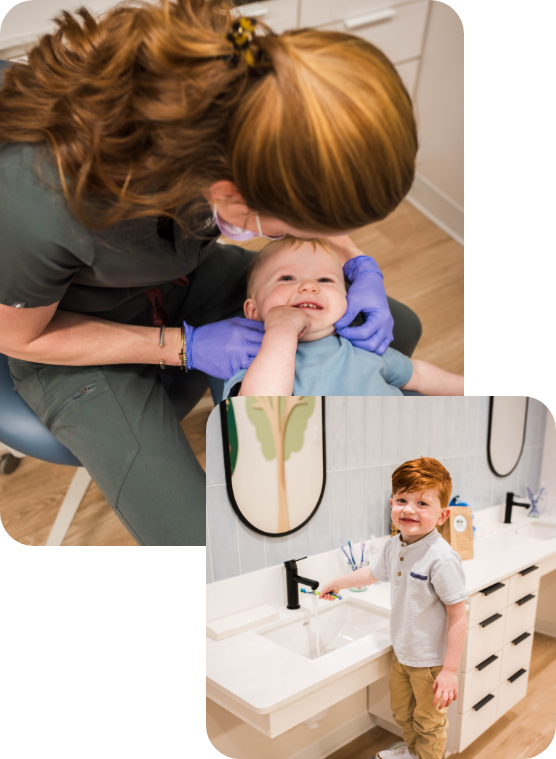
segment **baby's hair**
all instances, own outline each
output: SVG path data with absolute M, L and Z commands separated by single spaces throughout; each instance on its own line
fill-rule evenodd
M 258 254 L 254 258 L 248 268 L 247 275 L 247 298 L 252 297 L 252 284 L 254 280 L 254 276 L 262 264 L 272 255 L 284 249 L 297 249 L 307 242 L 313 246 L 315 252 L 318 246 L 324 248 L 329 254 L 334 254 L 326 241 L 320 238 L 315 238 L 308 240 L 303 240 L 287 234 L 285 237 L 278 240 L 274 240 L 264 246 Z
M 392 494 L 422 492 L 437 488 L 442 510 L 448 507 L 452 490 L 452 481 L 449 473 L 443 465 L 436 459 L 422 456 L 417 459 L 405 462 L 396 469 L 392 476 Z

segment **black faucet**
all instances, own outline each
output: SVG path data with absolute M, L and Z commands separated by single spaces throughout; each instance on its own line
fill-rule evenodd
M 513 500 L 515 494 L 510 492 L 506 494 L 506 503 L 504 524 L 511 524 L 512 510 L 512 506 L 520 506 L 528 509 L 532 505 L 529 503 L 523 503 L 517 502 Z
M 297 561 L 300 561 L 308 557 L 303 557 L 303 559 L 291 560 L 284 562 L 286 570 L 287 602 L 287 609 L 294 610 L 300 608 L 299 599 L 299 591 L 298 584 L 308 585 L 314 592 L 318 587 L 320 582 L 302 577 L 297 574 Z

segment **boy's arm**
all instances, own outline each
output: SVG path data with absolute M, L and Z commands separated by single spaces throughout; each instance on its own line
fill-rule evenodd
M 248 369 L 242 382 L 240 396 L 265 395 L 292 396 L 295 374 L 295 361 L 298 339 L 305 331 L 309 325 L 309 318 L 302 310 L 287 306 L 280 306 L 270 310 L 265 321 L 265 331 L 260 350 Z
M 413 374 L 411 378 L 401 389 L 410 390 L 429 395 L 459 396 L 464 395 L 464 377 L 451 373 L 422 360 L 412 359 L 413 369 Z
M 465 608 L 465 600 L 455 604 L 446 606 L 448 621 L 448 631 L 447 648 L 442 671 L 439 674 L 433 686 L 433 690 L 436 694 L 433 702 L 433 706 L 437 704 L 439 709 L 449 705 L 458 698 L 457 675 L 459 668 L 464 645 L 467 624 Z

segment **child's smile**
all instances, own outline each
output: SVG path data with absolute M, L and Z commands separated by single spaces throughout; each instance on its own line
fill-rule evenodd
M 449 509 L 442 509 L 437 489 L 433 489 L 419 493 L 396 493 L 390 500 L 392 511 L 392 521 L 402 534 L 402 539 L 407 543 L 413 543 L 431 532 L 437 525 L 441 525 L 449 515 Z
M 344 315 L 347 306 L 345 285 L 341 263 L 337 257 L 319 246 L 315 249 L 313 243 L 304 243 L 295 249 L 287 248 L 280 250 L 263 263 L 256 275 L 253 290 L 253 296 L 246 301 L 245 312 L 248 318 L 265 321 L 267 315 L 272 308 L 279 306 L 288 306 L 302 310 L 310 317 L 311 325 L 302 336 L 301 341 L 313 341 L 334 333 L 334 323 Z

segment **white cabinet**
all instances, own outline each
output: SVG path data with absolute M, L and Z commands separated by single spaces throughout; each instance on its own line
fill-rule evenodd
M 468 629 L 458 681 L 460 694 L 457 702 L 448 711 L 449 724 L 447 749 L 452 752 L 461 752 L 526 695 L 530 663 L 540 575 L 539 567 L 535 566 L 526 569 L 500 582 L 483 589 L 469 598 Z
M 286 30 L 297 28 L 299 0 L 263 0 L 265 1 L 251 3 L 236 7 L 236 13 L 245 17 L 251 17 L 259 19 L 270 27 L 275 33 L 281 33 Z

